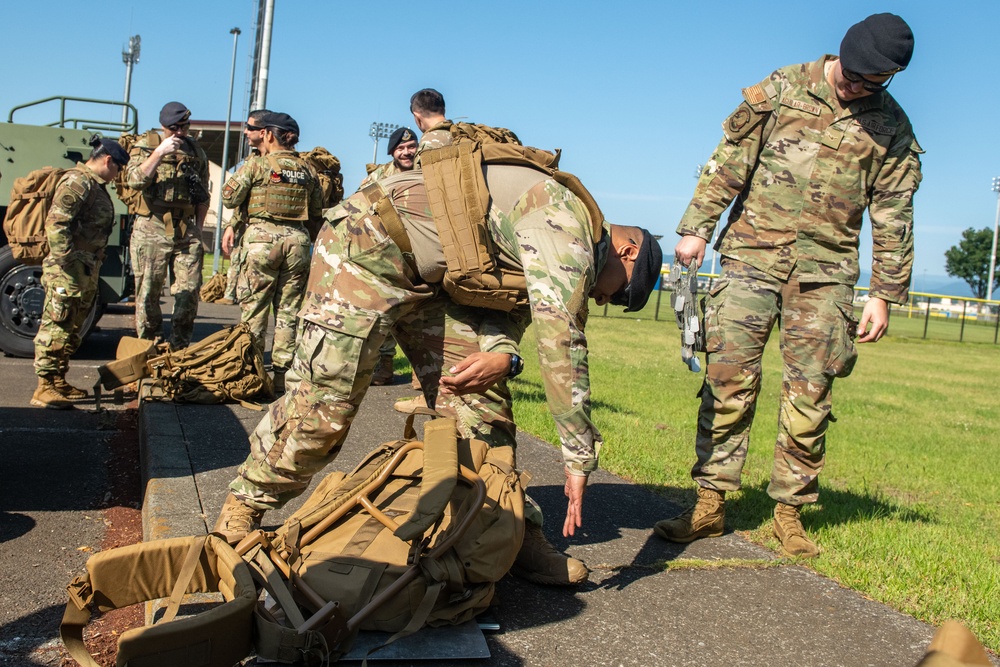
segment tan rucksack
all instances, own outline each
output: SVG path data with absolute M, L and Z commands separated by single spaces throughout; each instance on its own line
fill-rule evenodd
M 507 143 L 517 145 L 522 145 L 522 143 L 514 132 L 506 128 L 473 123 L 458 122 L 451 125 L 449 129 L 455 143 L 464 140 L 470 140 L 479 142 L 483 144 L 492 143 Z
M 45 167 L 34 171 L 25 176 L 15 179 L 6 214 L 3 221 L 3 228 L 14 258 L 28 264 L 41 264 L 43 259 L 48 255 L 49 249 L 45 228 L 45 223 L 57 184 L 67 170 L 53 167 Z
M 425 425 L 423 442 L 416 440 L 412 414 L 407 421 L 403 440 L 387 443 L 370 453 L 353 472 L 329 474 L 300 508 L 275 533 L 253 532 L 232 550 L 213 536 L 153 541 L 101 552 L 88 559 L 87 574 L 73 581 L 60 634 L 74 658 L 89 665 L 81 637 L 92 608 L 105 611 L 146 599 L 170 596 L 166 616 L 154 626 L 127 631 L 119 642 L 118 665 L 189 665 L 228 667 L 250 652 L 249 637 L 257 657 L 284 663 L 327 664 L 345 654 L 361 628 L 397 632 L 391 641 L 428 625 L 458 624 L 486 609 L 493 598 L 495 584 L 512 566 L 524 535 L 524 488 L 528 476 L 515 470 L 512 447 L 489 447 L 485 442 L 458 438 L 454 419 L 437 419 Z M 190 618 L 173 619 L 184 592 L 222 591 L 225 604 Z M 262 601 L 252 582 L 269 593 Z
M 251 407 L 260 407 L 255 401 L 273 399 L 273 382 L 265 370 L 262 353 L 247 323 L 241 323 L 219 331 L 188 347 L 174 351 L 167 349 L 157 356 L 151 356 L 147 362 L 147 368 L 157 388 L 167 399 L 182 403 L 214 404 L 235 401 Z
M 200 288 L 200 298 L 202 302 L 214 302 L 222 298 L 225 294 L 227 283 L 227 278 L 226 274 L 220 273 L 216 273 Z
M 305 160 L 316 172 L 323 190 L 324 208 L 328 208 L 334 206 L 342 201 L 344 195 L 343 178 L 339 159 L 323 147 L 318 146 L 311 150 L 299 153 L 299 157 Z
M 126 167 L 121 167 L 114 180 L 114 185 L 117 196 L 127 207 L 130 214 L 149 215 L 150 211 L 141 191 L 131 188 L 126 185 L 125 177 Z M 122 133 L 117 141 L 131 157 L 134 157 L 133 150 L 138 139 L 145 137 L 147 142 L 147 147 L 154 150 L 159 144 L 161 140 L 159 133 L 153 128 L 140 135 L 127 133 Z M 134 152 L 138 154 L 138 148 Z

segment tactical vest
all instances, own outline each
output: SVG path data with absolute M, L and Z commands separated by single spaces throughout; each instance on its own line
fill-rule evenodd
M 526 280 L 522 269 L 502 265 L 487 221 L 490 197 L 483 171 L 484 165 L 514 165 L 528 167 L 540 171 L 568 189 L 582 201 L 588 212 L 595 242 L 601 238 L 604 217 L 596 202 L 576 176 L 558 169 L 560 154 L 510 143 L 485 143 L 463 141 L 450 145 L 422 153 L 422 168 L 430 207 L 440 238 L 447 266 L 443 282 L 444 288 L 458 304 L 508 311 L 528 303 Z
M 295 163 L 295 167 L 281 166 L 278 157 L 271 153 L 265 156 L 270 168 L 269 176 L 264 184 L 252 187 L 247 210 L 250 218 L 268 218 L 283 222 L 303 223 L 309 220 L 309 185 L 317 183 L 317 178 L 306 162 L 292 153 L 280 157 Z
M 184 136 L 184 145 L 193 155 L 180 150 L 164 157 L 156 169 L 153 182 L 143 191 L 133 191 L 138 195 L 130 195 L 126 187 L 124 194 L 120 189 L 119 196 L 129 207 L 131 212 L 141 216 L 162 215 L 164 211 L 173 211 L 179 209 L 184 217 L 192 215 L 197 202 L 191 187 L 190 178 L 186 173 L 198 178 L 203 166 L 203 162 L 192 139 Z M 140 138 L 145 139 L 145 146 L 134 146 L 129 155 L 140 154 L 144 161 L 149 155 L 162 141 L 160 134 L 154 130 L 149 130 Z

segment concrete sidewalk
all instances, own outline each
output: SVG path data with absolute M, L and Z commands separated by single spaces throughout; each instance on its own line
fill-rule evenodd
M 522 433 L 518 445 L 518 465 L 533 475 L 529 490 L 549 519 L 545 532 L 554 545 L 587 563 L 592 571 L 590 582 L 578 590 L 536 586 L 510 576 L 499 583 L 492 613 L 502 629 L 487 636 L 491 659 L 445 664 L 573 666 L 723 665 L 912 666 L 920 660 L 935 628 L 869 600 L 801 566 L 662 569 L 662 562 L 683 559 L 776 560 L 776 554 L 729 533 L 720 538 L 679 545 L 668 544 L 651 533 L 652 523 L 679 510 L 654 493 L 600 470 L 592 476 L 584 507 L 584 528 L 568 541 L 559 534 L 565 507 L 561 458 L 558 449 Z M 263 415 L 238 405 L 208 406 L 148 402 L 141 403 L 141 440 L 146 494 L 142 509 L 145 540 L 205 533 L 213 525 L 236 469 L 248 453 L 247 436 Z M 330 469 L 351 469 L 371 448 L 402 436 L 404 417 L 391 409 L 396 398 L 413 395 L 407 383 L 370 389 L 341 454 Z M 200 320 L 203 326 L 232 320 L 234 308 L 204 304 Z M 308 492 L 282 510 L 265 515 L 265 527 L 277 525 L 304 500 Z

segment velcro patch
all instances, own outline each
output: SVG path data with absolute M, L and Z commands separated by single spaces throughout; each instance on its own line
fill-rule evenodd
M 281 174 L 283 182 L 294 184 L 301 185 L 307 184 L 309 180 L 306 172 L 301 170 L 296 170 L 282 169 Z
M 859 125 L 872 133 L 893 136 L 897 133 L 897 128 L 893 126 L 886 126 L 872 119 L 862 118 L 857 118 L 856 120 Z
M 813 104 L 799 100 L 791 99 L 783 99 L 781 103 L 785 106 L 795 109 L 803 111 L 812 115 L 820 115 L 821 111 L 821 107 L 819 105 Z
M 760 84 L 758 84 L 751 87 L 742 89 L 742 92 L 745 100 L 751 105 L 756 105 L 764 102 L 767 98 Z

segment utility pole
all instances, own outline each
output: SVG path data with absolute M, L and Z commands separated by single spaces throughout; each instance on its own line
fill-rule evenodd
M 128 50 L 122 52 L 122 57 L 126 67 L 126 74 L 124 96 L 125 105 L 122 110 L 122 125 L 126 125 L 128 121 L 128 104 L 130 100 L 130 95 L 131 81 L 133 65 L 139 62 L 141 38 L 138 34 L 129 38 Z
M 263 20 L 259 26 L 260 43 L 259 45 L 260 53 L 256 63 L 257 67 L 253 99 L 250 110 L 262 109 L 266 107 L 267 86 L 269 71 L 269 62 L 274 12 L 274 0 L 261 0 L 263 5 Z
M 380 138 L 389 138 L 393 132 L 401 126 L 393 124 L 373 122 L 371 125 L 369 134 L 373 139 L 374 143 L 372 163 L 377 163 L 378 142 Z
M 233 48 L 230 81 L 222 158 L 221 163 L 219 189 L 217 201 L 217 218 L 215 238 L 215 249 L 213 261 L 213 273 L 218 273 L 220 269 L 223 222 L 222 186 L 226 178 L 228 163 L 232 105 L 236 60 L 238 38 L 241 33 L 240 28 L 234 27 L 229 31 L 233 36 Z
M 998 227 L 1000 227 L 1000 177 L 994 177 L 992 180 L 992 191 L 998 194 L 997 209 L 990 258 L 990 264 L 987 300 L 992 300 L 995 271 L 995 263 L 997 250 L 998 232 Z

